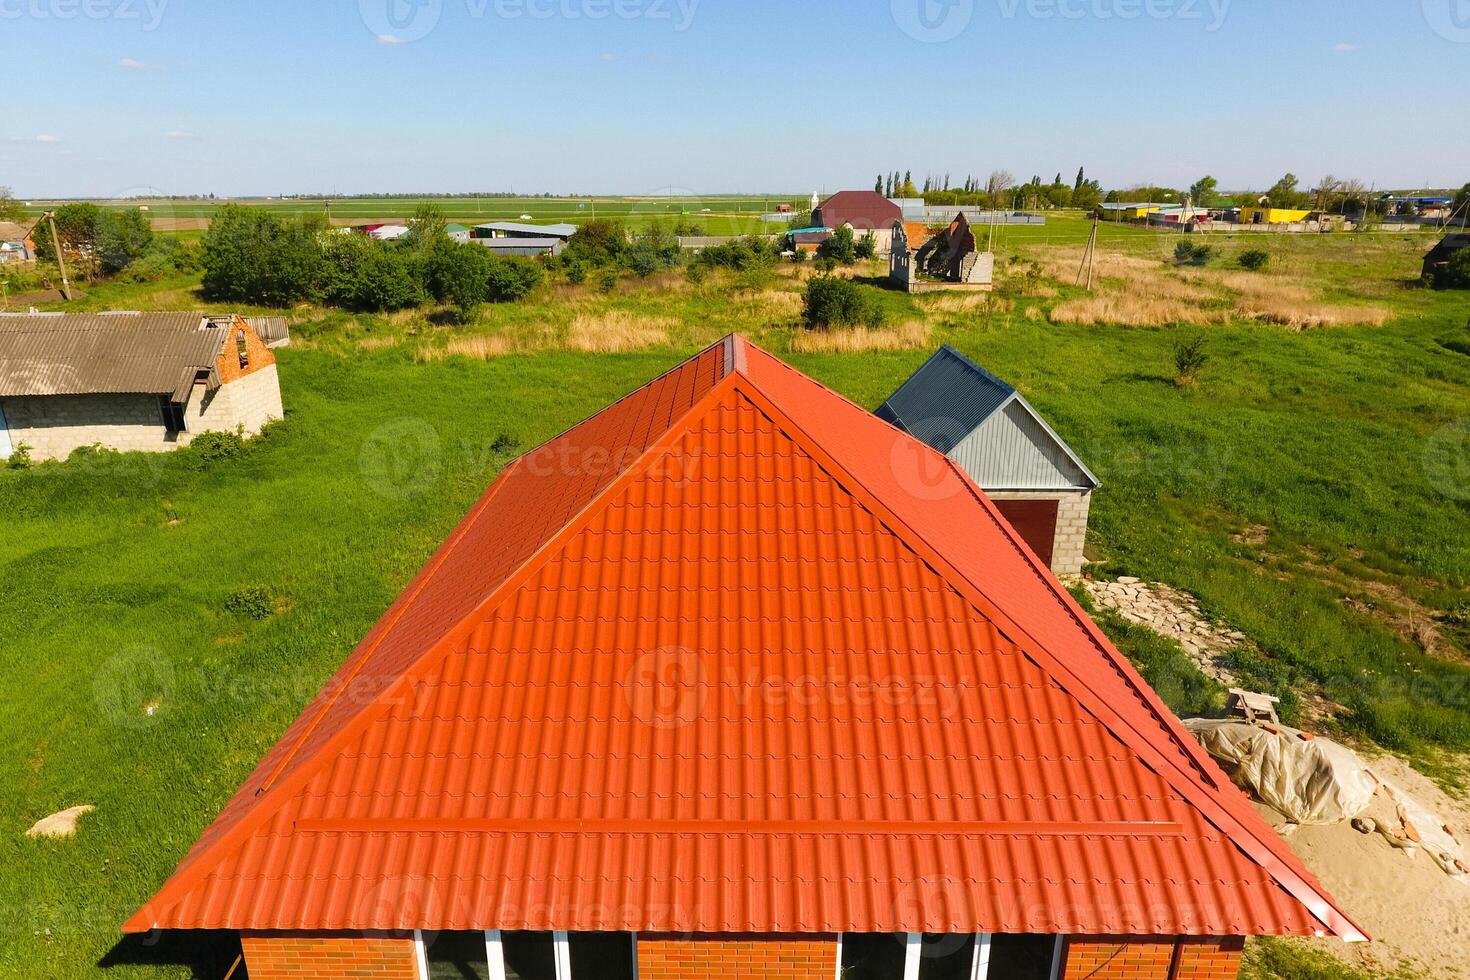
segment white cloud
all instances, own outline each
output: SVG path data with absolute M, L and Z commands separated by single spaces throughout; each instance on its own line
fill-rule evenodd
M 132 58 L 121 58 L 118 63 L 119 67 L 129 70 L 146 70 L 153 67 L 142 61 Z
M 34 138 L 34 142 L 42 144 L 51 144 L 60 143 L 61 139 L 55 135 L 47 134 L 40 134 Z
M 190 133 L 180 130 L 171 130 L 164 134 L 165 138 L 172 140 L 183 140 L 192 138 Z
M 1333 50 L 1340 53 L 1347 53 L 1359 50 L 1359 45 L 1347 42 L 1342 42 L 1335 45 Z
M 617 55 L 611 52 L 608 52 L 601 54 L 601 60 L 605 62 L 613 62 L 617 61 Z
M 390 46 L 400 45 L 408 43 L 406 39 L 390 34 L 380 34 L 377 38 L 380 44 Z

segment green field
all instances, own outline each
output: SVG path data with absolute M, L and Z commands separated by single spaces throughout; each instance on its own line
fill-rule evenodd
M 991 303 L 965 308 L 885 292 L 892 349 L 822 352 L 797 325 L 801 271 L 691 282 L 678 272 L 621 281 L 613 292 L 552 281 L 525 303 L 488 307 L 475 325 L 448 329 L 422 313 L 369 316 L 305 307 L 292 311 L 294 343 L 278 353 L 287 418 L 240 458 L 206 462 L 194 455 L 97 457 L 0 473 L 0 677 L 0 793 L 9 803 L 0 819 L 0 935 L 0 976 L 221 976 L 217 962 L 196 968 L 177 947 L 113 949 L 117 925 L 154 891 L 230 794 L 512 454 L 534 446 L 730 330 L 740 330 L 862 405 L 877 405 L 942 341 L 953 344 L 1017 385 L 1100 476 L 1089 546 L 1103 574 L 1134 574 L 1195 592 L 1209 615 L 1247 633 L 1258 649 L 1232 666 L 1251 684 L 1285 695 L 1287 710 L 1345 738 L 1399 750 L 1451 783 L 1466 776 L 1460 757 L 1470 750 L 1470 490 L 1470 294 L 1433 293 L 1412 286 L 1427 239 L 1398 235 L 1221 237 L 1203 288 L 1165 263 L 1179 238 L 1135 228 L 1104 228 L 1101 247 L 1160 289 L 1208 288 L 1198 320 L 1129 327 L 1051 321 L 1089 298 L 1053 269 L 1068 268 L 1091 225 L 1069 218 L 999 232 L 1002 285 Z M 1225 269 L 1245 247 L 1266 247 L 1273 259 L 1260 284 L 1309 293 L 1308 306 L 1386 310 L 1384 325 L 1294 329 L 1241 314 Z M 1169 642 L 1113 624 L 1120 642 L 1177 710 L 1207 708 L 1218 696 Z M 142 286 L 96 285 L 80 308 L 198 308 L 194 279 Z M 96 803 L 76 840 L 38 843 L 21 836 L 35 818 L 78 803 Z M 1203 334 L 1209 361 L 1193 387 L 1173 384 L 1175 343 Z M 1429 654 L 1387 611 L 1391 594 L 1430 620 L 1445 644 Z M 1261 952 L 1253 976 L 1312 976 L 1285 954 Z M 613 353 L 574 349 L 586 336 L 620 338 Z M 269 598 L 257 619 L 230 598 L 248 592 Z M 567 216 L 486 199 L 483 203 L 542 219 Z M 410 443 L 421 448 L 393 472 L 388 451 Z M 1109 279 L 1098 286 L 1121 297 L 1147 288 Z
M 788 204 L 798 211 L 810 206 L 809 196 L 693 196 L 674 193 L 665 196 L 553 198 L 448 197 L 427 199 L 407 197 L 382 198 L 284 199 L 252 198 L 234 202 L 290 218 L 325 215 L 329 202 L 331 219 L 339 224 L 410 218 L 424 200 L 433 200 L 449 220 L 469 224 L 500 220 L 516 220 L 527 214 L 536 223 L 568 222 L 576 223 L 594 218 L 620 219 L 637 228 L 659 220 L 669 224 L 679 221 L 701 225 L 708 235 L 749 234 L 785 229 L 780 225 L 760 222 L 760 214 L 776 212 L 778 205 Z M 179 200 L 142 200 L 123 202 L 101 201 L 105 206 L 123 208 L 146 207 L 158 231 L 175 231 L 175 224 L 196 224 L 213 216 L 227 201 Z M 37 214 L 62 202 L 30 201 L 28 211 Z

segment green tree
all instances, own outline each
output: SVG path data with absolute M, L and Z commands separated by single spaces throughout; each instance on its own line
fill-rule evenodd
M 583 224 L 569 242 L 564 254 L 567 261 L 580 261 L 588 265 L 599 266 L 617 263 L 627 245 L 627 232 L 622 222 L 609 219 L 594 219 Z
M 6 221 L 23 222 L 27 219 L 26 213 L 19 202 L 15 201 L 10 188 L 0 186 L 0 220 Z
M 458 320 L 462 323 L 471 322 L 486 299 L 488 286 L 488 260 L 494 257 L 485 248 L 477 244 L 460 244 L 446 238 L 445 245 L 433 249 L 429 261 L 429 291 L 437 300 L 450 302 L 455 306 Z
M 368 312 L 399 310 L 420 304 L 426 297 L 422 276 L 414 266 L 412 250 L 352 234 L 334 234 L 326 238 L 322 250 L 325 266 L 322 291 L 329 302 L 347 309 Z
M 204 237 L 201 252 L 204 271 L 202 289 L 207 299 L 246 302 L 272 306 L 284 306 L 313 295 L 320 286 L 326 266 L 320 237 L 307 226 L 284 221 L 263 210 L 228 204 L 217 213 Z
M 884 318 L 882 306 L 872 291 L 849 280 L 828 275 L 818 275 L 809 280 L 806 286 L 803 299 L 803 318 L 809 326 L 822 328 L 843 325 L 879 326 Z
M 875 193 L 882 194 L 884 193 L 884 183 L 882 175 L 879 175 L 875 183 Z
M 836 262 L 844 264 L 852 264 L 858 257 L 857 248 L 854 233 L 851 227 L 844 226 L 834 230 L 829 238 L 818 246 L 819 257 L 831 259 Z
M 1452 216 L 1463 221 L 1470 210 L 1470 183 L 1467 183 L 1459 190 L 1454 199 L 1452 207 Z
M 1081 191 L 1086 182 L 1085 177 L 1085 168 L 1080 166 L 1075 179 L 1073 188 L 1074 192 Z
M 446 220 L 440 207 L 432 201 L 427 201 L 420 204 L 416 210 L 414 217 L 408 221 L 409 231 L 404 240 L 405 244 L 419 252 L 427 254 L 440 247 L 446 242 L 451 242 L 446 233 Z
M 1213 205 L 1217 196 L 1218 180 L 1208 175 L 1201 178 L 1189 188 L 1189 194 L 1195 206 L 1207 208 Z
M 149 219 L 140 211 L 128 209 L 101 209 L 97 217 L 92 246 L 102 273 L 118 273 L 147 252 L 155 239 Z
M 1435 271 L 1432 285 L 1437 289 L 1470 289 L 1470 248 L 1462 248 L 1451 256 L 1447 264 Z
M 544 271 L 536 261 L 530 259 L 493 257 L 487 267 L 486 284 L 486 299 L 493 302 L 512 302 L 523 298 L 534 290 L 544 279 Z M 616 286 L 616 276 L 609 271 L 608 276 L 614 276 L 613 282 Z
M 1277 208 L 1298 209 L 1308 207 L 1311 203 L 1309 195 L 1299 189 L 1299 181 L 1295 174 L 1287 173 L 1270 188 L 1266 193 L 1270 206 Z

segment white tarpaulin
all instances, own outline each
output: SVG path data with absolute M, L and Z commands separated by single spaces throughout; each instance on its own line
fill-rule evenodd
M 1386 826 L 1381 819 L 1366 822 L 1401 849 L 1427 851 L 1444 872 L 1458 876 L 1470 870 L 1463 847 L 1441 818 L 1396 787 L 1379 779 L 1355 752 L 1329 739 L 1308 736 L 1282 725 L 1261 726 L 1237 720 L 1186 719 L 1183 723 L 1213 758 L 1225 764 L 1235 783 L 1294 823 L 1306 825 L 1329 825 L 1351 820 L 1367 811 L 1380 787 L 1396 811 L 1397 826 Z
M 1379 783 L 1354 752 L 1332 741 L 1320 738 L 1304 739 L 1297 730 L 1275 725 L 1276 732 L 1241 721 L 1190 719 L 1183 722 L 1214 759 L 1223 762 L 1237 784 L 1297 824 L 1330 825 L 1356 817 L 1368 808 Z

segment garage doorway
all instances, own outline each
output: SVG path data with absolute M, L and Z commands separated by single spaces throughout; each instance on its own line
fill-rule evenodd
M 997 508 L 1048 568 L 1052 564 L 1057 522 L 1059 502 L 1055 500 L 1002 499 L 993 501 Z

